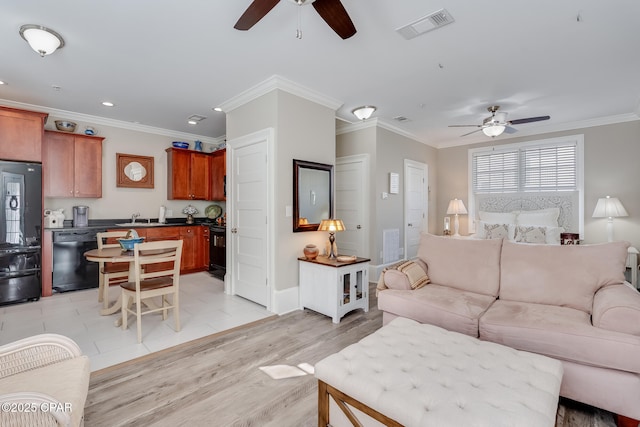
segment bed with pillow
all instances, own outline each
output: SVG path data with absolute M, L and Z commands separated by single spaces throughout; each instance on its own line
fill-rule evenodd
M 474 238 L 504 238 L 514 242 L 560 245 L 561 241 L 561 233 L 575 233 L 583 236 L 583 218 L 579 193 L 571 191 L 560 193 L 539 193 L 493 194 L 477 195 L 474 204 L 474 209 L 477 213 L 471 225 L 472 231 L 475 227 Z

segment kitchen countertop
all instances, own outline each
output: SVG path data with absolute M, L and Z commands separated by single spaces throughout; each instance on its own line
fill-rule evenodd
M 91 220 L 90 218 L 88 227 L 72 227 L 73 220 L 65 220 L 63 228 L 45 228 L 45 230 L 49 230 L 53 232 L 58 231 L 63 231 L 100 230 L 108 228 L 119 228 L 125 230 L 132 228 L 136 228 L 135 225 L 128 227 L 115 225 L 117 224 L 128 223 L 131 219 L 109 219 Z M 140 220 L 136 221 L 140 224 L 140 228 L 149 228 L 173 226 L 209 226 L 214 225 L 215 227 L 226 228 L 226 225 L 218 225 L 205 218 L 194 218 L 195 222 L 192 224 L 187 224 L 185 219 L 181 218 L 177 219 L 167 218 L 167 223 L 164 225 L 148 226 L 146 221 Z M 157 219 L 152 218 L 151 223 L 157 223 Z

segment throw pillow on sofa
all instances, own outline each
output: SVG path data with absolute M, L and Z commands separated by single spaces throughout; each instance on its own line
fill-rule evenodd
M 420 288 L 430 283 L 430 280 L 426 272 L 426 265 L 418 260 L 416 261 L 402 261 L 384 269 L 381 274 L 376 289 L 376 295 L 381 291 L 387 289 L 397 289 L 412 290 Z

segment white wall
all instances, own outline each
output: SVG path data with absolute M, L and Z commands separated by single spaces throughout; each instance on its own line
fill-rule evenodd
M 195 216 L 204 216 L 204 208 L 213 202 L 225 208 L 225 202 L 167 200 L 167 155 L 165 151 L 175 139 L 167 136 L 109 126 L 80 122 L 74 119 L 78 124 L 76 132 L 83 131 L 86 126 L 93 126 L 98 131 L 98 135 L 104 137 L 102 159 L 102 198 L 45 198 L 43 206 L 47 209 L 63 209 L 67 220 L 72 218 L 72 206 L 83 205 L 89 206 L 89 219 L 119 219 L 130 218 L 133 213 L 141 213 L 140 218 L 158 218 L 159 206 L 164 205 L 173 212 L 173 218 L 187 218 L 180 211 L 190 203 L 201 212 Z M 154 189 L 120 188 L 116 186 L 116 153 L 132 154 L 154 157 Z M 51 115 L 44 129 L 55 130 L 54 121 L 61 118 Z M 213 146 L 209 144 L 203 144 L 203 151 L 210 151 Z M 193 147 L 193 141 L 186 141 L 191 143 Z
M 302 250 L 305 245 L 312 243 L 324 248 L 324 242 L 327 238 L 327 232 L 311 232 L 293 233 L 292 217 L 285 215 L 286 207 L 293 205 L 293 158 L 297 159 L 329 164 L 335 164 L 335 111 L 329 108 L 281 90 L 273 90 L 227 113 L 227 137 L 229 141 L 268 128 L 273 128 L 275 136 L 275 157 L 273 164 L 275 170 L 274 195 L 276 252 L 274 256 L 275 263 L 273 275 L 274 281 L 273 286 L 276 291 L 298 287 L 298 263 L 297 258 L 303 255 Z

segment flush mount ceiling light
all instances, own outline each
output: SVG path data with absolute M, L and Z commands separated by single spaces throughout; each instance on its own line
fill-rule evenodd
M 65 44 L 63 38 L 56 32 L 50 29 L 40 25 L 27 24 L 20 27 L 19 33 L 24 40 L 28 42 L 32 49 L 38 53 L 42 57 L 51 54 L 56 51 L 56 49 L 62 48 Z
M 504 131 L 506 126 L 497 124 L 493 124 L 486 127 L 483 127 L 482 131 L 486 136 L 495 137 L 501 135 Z
M 372 114 L 376 111 L 376 107 L 374 106 L 362 106 L 352 110 L 352 113 L 360 120 L 366 120 L 370 118 Z

